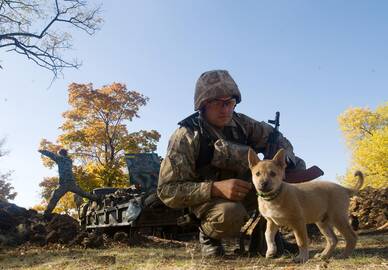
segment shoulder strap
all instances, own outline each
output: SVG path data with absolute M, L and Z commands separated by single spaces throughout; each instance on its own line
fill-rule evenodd
M 201 119 L 198 112 L 197 112 L 179 122 L 178 125 L 185 127 L 193 131 L 197 131 L 199 135 L 199 139 L 200 145 L 199 154 L 196 161 L 196 168 L 198 169 L 210 164 L 213 157 L 214 149 L 214 143 L 217 139 L 212 136 L 204 127 Z

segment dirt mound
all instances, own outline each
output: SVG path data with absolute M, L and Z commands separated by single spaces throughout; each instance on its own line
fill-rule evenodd
M 63 215 L 53 214 L 49 219 L 45 219 L 41 214 L 39 214 L 34 210 L 29 210 L 7 202 L 0 202 L 0 246 L 13 246 L 22 244 L 28 241 L 33 244 L 44 245 L 48 243 L 56 243 L 67 244 L 72 240 L 80 233 L 81 229 L 77 221 L 68 215 Z
M 80 231 L 80 226 L 78 222 L 78 221 L 67 215 L 55 215 L 46 226 L 46 230 L 51 234 L 56 236 L 49 238 L 47 234 L 47 241 L 50 242 L 68 243 L 76 237 Z
M 359 194 L 351 199 L 350 208 L 350 213 L 352 216 L 352 223 L 353 227 L 357 227 L 360 229 L 376 229 L 384 226 L 388 221 L 388 188 L 376 189 L 368 187 L 359 192 Z

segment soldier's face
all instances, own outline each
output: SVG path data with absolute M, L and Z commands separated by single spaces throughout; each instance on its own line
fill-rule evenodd
M 232 118 L 234 109 L 236 105 L 236 99 L 229 96 L 221 97 L 216 99 L 210 100 L 205 103 L 204 117 L 209 123 L 219 128 L 222 128 L 230 122 Z

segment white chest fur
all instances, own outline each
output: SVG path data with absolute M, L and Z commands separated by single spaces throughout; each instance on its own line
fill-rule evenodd
M 289 224 L 288 219 L 289 219 L 288 215 L 283 212 L 280 205 L 278 205 L 262 200 L 259 199 L 259 209 L 261 214 L 267 219 L 269 219 L 273 221 L 276 225 L 281 226 L 286 226 Z

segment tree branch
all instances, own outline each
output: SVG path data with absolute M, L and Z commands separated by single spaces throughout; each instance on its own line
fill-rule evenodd
M 67 61 L 58 52 L 71 49 L 71 42 L 70 35 L 63 31 L 54 32 L 53 27 L 58 24 L 64 23 L 80 29 L 90 35 L 94 34 L 97 31 L 102 20 L 99 15 L 101 5 L 94 8 L 89 8 L 86 0 L 52 0 L 54 5 L 54 13 L 51 19 L 38 31 L 29 30 L 32 25 L 39 25 L 40 21 L 44 20 L 49 16 L 42 16 L 44 10 L 50 11 L 49 7 L 43 3 L 39 2 L 24 0 L 15 1 L 9 0 L 0 0 L 0 23 L 2 27 L 0 30 L 0 48 L 11 47 L 7 52 L 13 52 L 24 55 L 30 60 L 39 66 L 49 70 L 54 74 L 54 80 L 64 68 L 77 68 L 81 65 L 77 60 Z

